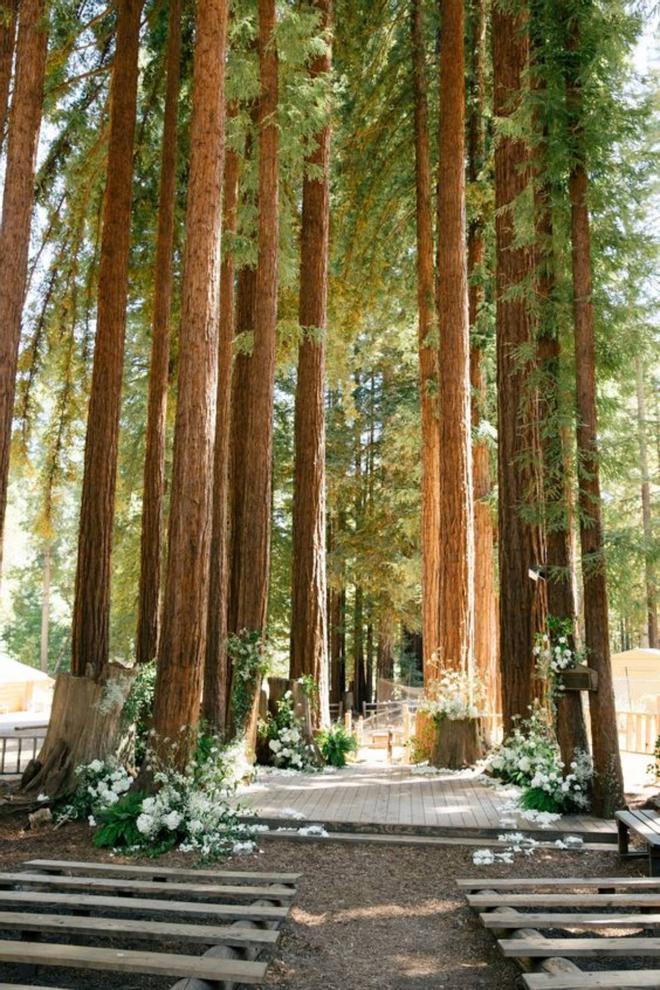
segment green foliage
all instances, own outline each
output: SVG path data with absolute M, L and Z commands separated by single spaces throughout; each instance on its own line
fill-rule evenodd
M 139 667 L 121 714 L 121 726 L 124 731 L 132 729 L 135 735 L 134 752 L 134 759 L 137 766 L 141 764 L 146 754 L 148 741 L 148 735 L 151 725 L 151 716 L 157 671 L 155 661 Z
M 137 820 L 140 813 L 145 794 L 136 790 L 126 794 L 114 805 L 105 809 L 98 814 L 98 821 L 100 826 L 93 836 L 93 845 L 97 848 L 104 848 L 130 850 L 141 846 L 142 836 L 137 827 Z M 150 844 L 146 850 L 139 849 L 149 855 L 157 856 L 173 846 L 176 840 L 176 836 L 173 832 L 166 843 L 161 840 L 158 844 Z
M 227 648 L 232 667 L 231 709 L 234 721 L 236 736 L 240 735 L 245 728 L 253 705 L 256 691 L 262 678 L 267 672 L 270 665 L 269 642 L 259 631 L 243 629 L 240 633 L 231 635 L 228 639 Z
M 342 722 L 335 722 L 328 728 L 321 731 L 316 739 L 322 755 L 328 765 L 339 768 L 345 766 L 349 755 L 356 753 L 358 748 L 356 735 L 348 732 Z

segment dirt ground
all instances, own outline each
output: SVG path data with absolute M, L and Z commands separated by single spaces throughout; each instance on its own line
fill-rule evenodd
M 458 877 L 482 876 L 486 887 L 489 878 L 500 876 L 563 876 L 616 875 L 643 872 L 643 861 L 622 865 L 615 854 L 588 852 L 537 852 L 533 857 L 517 857 L 514 864 L 475 868 L 472 862 L 473 847 L 418 847 L 347 845 L 320 840 L 309 844 L 264 839 L 261 854 L 233 860 L 230 868 L 301 872 L 298 897 L 269 970 L 268 986 L 289 990 L 475 990 L 512 990 L 521 986 L 518 968 L 500 956 L 494 937 L 485 931 L 452 882 Z M 88 829 L 73 824 L 56 831 L 24 832 L 16 825 L 4 823 L 0 827 L 0 868 L 7 870 L 30 858 L 110 859 L 90 846 Z M 175 981 L 59 970 L 50 980 L 45 969 L 26 981 L 26 973 L 16 967 L 0 966 L 0 978 L 16 983 L 29 982 L 90 990 L 167 990 Z M 190 865 L 190 858 L 175 853 L 161 858 L 162 865 Z M 144 943 L 134 948 L 155 948 Z

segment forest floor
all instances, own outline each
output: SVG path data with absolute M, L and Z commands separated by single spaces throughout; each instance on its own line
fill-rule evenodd
M 518 967 L 500 956 L 494 937 L 484 929 L 453 883 L 459 877 L 483 876 L 486 887 L 489 879 L 499 876 L 606 876 L 644 872 L 642 863 L 621 863 L 616 854 L 597 852 L 536 851 L 532 857 L 518 856 L 513 865 L 475 867 L 471 859 L 475 848 L 376 846 L 317 842 L 302 843 L 265 839 L 260 853 L 232 861 L 232 868 L 301 872 L 298 895 L 269 971 L 268 986 L 288 990 L 468 990 L 514 990 L 520 986 Z M 29 858 L 64 858 L 101 861 L 112 857 L 91 848 L 88 828 L 71 824 L 59 830 L 24 831 L 16 822 L 0 823 L 0 869 L 10 870 Z M 73 986 L 85 990 L 164 990 L 172 984 L 161 979 L 118 976 L 113 974 L 56 972 L 49 980 L 46 970 L 39 971 L 39 984 Z M 190 858 L 176 853 L 162 857 L 162 865 L 190 865 Z M 2 967 L 2 978 L 16 983 L 23 981 L 18 967 Z

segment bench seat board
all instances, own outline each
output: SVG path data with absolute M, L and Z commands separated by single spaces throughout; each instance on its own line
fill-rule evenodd
M 524 938 L 501 939 L 498 943 L 505 956 L 518 958 L 537 957 L 547 958 L 557 956 L 570 958 L 579 957 L 587 958 L 600 957 L 660 956 L 660 938 L 615 937 L 611 938 L 569 938 L 548 938 L 540 939 Z
M 82 862 L 62 860 L 42 860 L 37 859 L 24 862 L 21 867 L 29 871 L 52 871 L 73 874 L 82 874 L 86 875 L 101 874 L 111 876 L 116 875 L 140 878 L 138 877 L 178 880 L 206 879 L 223 881 L 230 880 L 240 883 L 262 883 L 293 884 L 302 876 L 297 873 L 260 872 L 202 869 L 190 869 L 186 870 L 162 867 L 155 864 L 151 866 L 137 866 L 125 864 L 94 862 Z
M 660 877 L 593 877 L 581 879 L 575 878 L 501 879 L 488 879 L 487 884 L 483 878 L 472 880 L 456 880 L 457 886 L 465 890 L 474 890 L 483 889 L 486 885 L 489 889 L 515 891 L 519 889 L 568 887 L 583 888 L 641 888 L 660 889 Z
M 50 914 L 0 911 L 0 930 L 31 931 L 71 934 L 85 934 L 110 938 L 157 939 L 208 944 L 225 944 L 239 946 L 254 944 L 261 947 L 272 946 L 277 943 L 279 935 L 276 931 L 232 926 L 200 925 L 126 919 L 82 917 L 73 915 L 54 915 Z
M 543 913 L 513 912 L 507 915 L 504 908 L 496 913 L 481 913 L 480 918 L 485 928 L 520 928 L 523 923 L 525 927 L 547 929 L 573 928 L 578 929 L 617 928 L 632 929 L 647 929 L 660 928 L 660 914 L 644 914 L 570 913 L 551 912 Z
M 606 907 L 619 908 L 660 908 L 660 891 L 656 894 L 640 893 L 601 894 L 578 893 L 556 894 L 512 894 L 504 893 L 497 895 L 480 894 L 468 895 L 467 899 L 471 906 L 477 908 L 508 907 L 586 907 L 592 909 L 601 909 Z
M 191 956 L 172 953 L 148 952 L 35 942 L 0 940 L 0 962 L 95 970 L 111 970 L 118 972 L 172 977 L 181 979 L 192 978 L 218 982 L 222 980 L 253 984 L 263 982 L 267 968 L 264 963 L 212 958 L 207 956 Z
M 542 974 L 528 974 L 523 977 L 525 985 L 529 990 L 602 990 L 630 990 L 641 988 L 660 988 L 660 971 L 647 971 L 623 970 L 625 971 L 591 972 L 573 976 L 569 974 L 556 975 Z
M 290 900 L 294 894 L 291 888 L 279 885 L 259 887 L 251 886 L 224 885 L 207 883 L 179 883 L 175 889 L 171 883 L 154 881 L 99 877 L 72 877 L 33 873 L 9 873 L 1 872 L 0 877 L 0 887 L 18 884 L 53 888 L 118 891 L 132 892 L 180 896 L 185 895 L 191 899 L 198 898 L 221 899 L 225 897 L 240 899 L 270 898 L 280 900 Z
M 655 812 L 642 809 L 634 809 L 630 810 L 620 811 L 616 813 L 617 820 L 620 820 L 634 828 L 640 823 L 652 829 L 660 834 L 660 816 Z
M 122 914 L 149 913 L 165 913 L 228 920 L 248 920 L 281 922 L 287 917 L 287 908 L 273 905 L 235 905 L 173 900 L 169 901 L 145 898 L 134 898 L 64 893 L 47 891 L 42 892 L 30 891 L 0 891 L 0 905 L 23 906 L 27 907 L 31 906 L 91 910 L 95 913 L 102 911 L 109 911 Z
M 660 845 L 660 833 L 646 821 L 638 818 L 629 812 L 619 812 L 617 815 L 617 820 L 641 836 L 651 845 Z

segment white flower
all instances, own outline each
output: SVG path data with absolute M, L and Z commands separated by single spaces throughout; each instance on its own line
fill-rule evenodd
M 282 748 L 282 744 L 279 740 L 275 739 L 271 739 L 269 742 L 269 747 L 271 751 L 277 754 Z
M 93 815 L 89 815 L 88 819 L 88 823 L 90 827 L 94 828 L 97 824 L 96 820 Z
M 44 793 L 40 793 L 37 797 L 37 801 L 42 802 L 48 801 L 49 799 L 48 795 Z
M 155 823 L 154 819 L 150 814 L 143 813 L 138 816 L 136 823 L 136 826 L 139 832 L 144 835 L 148 835 L 152 832 Z
M 178 811 L 172 810 L 168 815 L 164 816 L 163 821 L 167 828 L 171 830 L 176 830 L 181 822 L 182 820 L 182 816 Z
M 100 773 L 104 769 L 104 765 L 102 761 L 96 759 L 89 764 L 89 770 L 94 773 Z
M 492 865 L 495 861 L 495 857 L 493 851 L 487 848 L 476 850 L 473 854 L 473 865 Z

